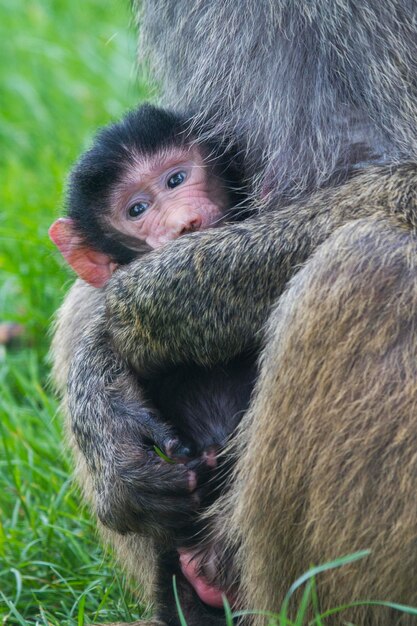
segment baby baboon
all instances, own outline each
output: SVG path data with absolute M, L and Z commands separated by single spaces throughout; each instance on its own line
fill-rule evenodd
M 187 133 L 187 119 L 176 113 L 146 104 L 129 113 L 119 122 L 101 130 L 90 149 L 81 157 L 71 173 L 67 203 L 67 217 L 56 220 L 49 230 L 50 236 L 68 262 L 81 278 L 94 287 L 104 287 L 115 269 L 184 234 L 218 226 L 226 220 L 240 220 L 246 215 L 242 203 L 244 196 L 242 182 L 238 180 L 237 156 L 212 141 L 198 144 L 195 137 Z M 181 365 L 140 382 L 149 401 L 158 412 L 158 418 L 175 429 L 176 437 L 166 444 L 164 454 L 188 466 L 190 486 L 199 505 L 195 515 L 188 518 L 185 527 L 177 527 L 173 514 L 171 524 L 173 529 L 169 542 L 165 542 L 158 556 L 159 568 L 157 605 L 174 614 L 176 605 L 167 606 L 167 598 L 172 596 L 172 575 L 180 576 L 178 548 L 183 561 L 193 555 L 189 550 L 197 547 L 201 559 L 204 554 L 204 537 L 196 516 L 216 498 L 226 466 L 218 467 L 217 454 L 225 445 L 248 406 L 255 378 L 255 358 L 247 354 L 228 363 L 207 368 Z M 206 584 L 203 597 L 219 607 L 223 605 L 220 591 Z M 79 429 L 74 431 L 76 438 L 82 439 Z M 153 443 L 150 439 L 149 450 L 153 452 Z M 201 619 L 194 610 L 196 622 Z
M 218 226 L 226 221 L 235 221 L 248 216 L 248 209 L 243 207 L 245 192 L 242 178 L 239 172 L 239 158 L 237 148 L 210 140 L 199 142 L 195 131 L 190 133 L 190 119 L 173 111 L 144 104 L 126 115 L 121 121 L 104 127 L 97 135 L 91 148 L 85 152 L 74 167 L 70 177 L 67 202 L 67 217 L 56 220 L 48 232 L 66 260 L 80 277 L 96 288 L 105 285 L 118 265 L 123 265 L 185 234 Z

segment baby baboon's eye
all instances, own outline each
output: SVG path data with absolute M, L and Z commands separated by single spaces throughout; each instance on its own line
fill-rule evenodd
M 169 178 L 167 182 L 167 186 L 171 189 L 172 189 L 178 186 L 183 183 L 186 178 L 186 174 L 184 171 L 180 171 L 175 173 Z
M 129 219 L 133 220 L 138 218 L 148 209 L 150 204 L 147 202 L 142 201 L 136 203 L 130 207 L 129 207 L 127 212 Z

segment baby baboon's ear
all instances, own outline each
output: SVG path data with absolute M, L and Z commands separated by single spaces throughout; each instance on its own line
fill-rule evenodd
M 82 279 L 94 287 L 101 287 L 105 285 L 111 276 L 114 264 L 109 256 L 103 253 L 95 251 L 85 243 L 76 231 L 74 227 L 74 221 L 70 218 L 58 218 L 51 226 L 48 232 L 50 238 L 60 251 L 64 258 L 77 274 Z

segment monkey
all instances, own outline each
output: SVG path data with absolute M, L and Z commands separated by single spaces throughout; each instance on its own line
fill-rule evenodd
M 144 104 L 129 113 L 120 121 L 101 130 L 90 149 L 79 159 L 70 176 L 66 218 L 58 218 L 49 229 L 51 239 L 80 278 L 95 287 L 104 287 L 115 269 L 185 233 L 217 226 L 226 219 L 241 219 L 245 212 L 242 207 L 243 189 L 231 152 L 214 143 L 199 145 L 187 133 L 187 119 L 171 111 Z M 210 371 L 180 367 L 146 383 L 151 399 L 185 437 L 194 442 L 195 453 L 201 454 L 207 447 L 216 443 L 221 445 L 233 429 L 233 417 L 239 415 L 247 404 L 253 372 L 245 373 L 244 361 Z M 203 391 L 206 387 L 211 391 L 203 398 Z
M 89 150 L 81 156 L 70 175 L 66 217 L 57 219 L 49 229 L 50 236 L 69 264 L 81 278 L 94 287 L 104 288 L 115 269 L 186 233 L 217 226 L 224 220 L 241 220 L 245 214 L 243 206 L 243 182 L 239 180 L 236 155 L 211 141 L 199 145 L 187 132 L 187 118 L 177 113 L 143 103 L 118 122 L 102 129 Z M 163 450 L 173 461 L 186 463 L 191 468 L 189 480 L 198 481 L 199 513 L 212 503 L 218 493 L 227 464 L 218 467 L 217 452 L 223 448 L 247 408 L 255 377 L 255 355 L 245 354 L 229 363 L 209 368 L 180 366 L 140 382 L 150 402 L 161 418 L 175 428 L 176 436 Z M 158 603 L 166 605 L 172 589 L 172 575 L 178 572 L 179 548 L 185 559 L 186 547 L 198 546 L 200 557 L 204 550 L 204 541 L 195 517 L 187 521 L 187 527 L 172 534 L 169 546 L 165 544 L 159 556 Z M 210 597 L 222 608 L 222 596 L 212 589 L 206 589 Z M 175 611 L 174 597 L 169 611 Z
M 158 464 L 152 493 L 147 469 L 150 458 L 137 438 L 138 422 L 117 422 L 130 406 L 123 386 L 133 371 L 147 371 L 183 363 L 212 364 L 229 361 L 247 345 L 257 342 L 261 350 L 260 373 L 250 407 L 239 426 L 233 447 L 237 459 L 226 495 L 215 502 L 211 511 L 220 586 L 238 580 L 238 606 L 277 611 L 294 579 L 311 566 L 360 548 L 371 550 L 367 560 L 317 577 L 321 610 L 360 600 L 380 600 L 412 605 L 417 603 L 415 532 L 415 319 L 416 131 L 416 2 L 389 0 L 356 4 L 331 0 L 280 2 L 197 2 L 191 11 L 184 1 L 154 0 L 137 9 L 142 36 L 142 50 L 161 85 L 164 102 L 195 111 L 195 122 L 210 135 L 236 136 L 244 151 L 243 168 L 255 194 L 264 195 L 259 214 L 244 222 L 182 237 L 113 275 L 99 303 L 77 283 L 63 306 L 55 339 L 55 366 L 61 390 L 69 381 L 64 400 L 69 420 L 89 422 L 83 445 L 72 443 L 89 499 L 107 526 L 120 532 L 128 514 L 130 535 L 114 538 L 122 562 L 143 582 L 152 580 L 154 538 L 170 521 L 156 512 L 162 494 L 175 510 L 187 511 L 193 501 L 184 467 Z M 411 626 L 416 618 L 387 607 L 357 605 L 331 617 L 332 625 L 349 621 L 364 626 Z M 95 346 L 101 335 L 100 352 L 82 367 L 83 341 Z M 119 458 L 127 447 L 137 453 L 129 475 Z M 163 443 L 171 435 L 161 427 L 146 436 Z M 268 618 L 244 616 L 244 624 L 262 625 Z M 146 555 L 146 567 L 141 570 L 129 554 Z M 206 313 L 197 319 L 190 314 L 194 302 Z M 88 313 L 96 322 L 74 327 Z M 100 405 L 100 419 L 90 420 Z
M 95 138 L 92 147 L 83 154 L 72 170 L 68 186 L 67 217 L 56 220 L 49 229 L 50 236 L 68 263 L 79 276 L 94 287 L 104 287 L 115 269 L 184 234 L 216 226 L 226 220 L 241 220 L 249 214 L 243 205 L 245 196 L 244 182 L 239 175 L 239 157 L 237 147 L 210 140 L 200 143 L 195 132 L 189 132 L 189 116 L 146 103 L 129 112 L 121 121 L 102 128 Z
M 307 213 L 312 210 L 317 213 L 316 226 L 323 228 L 326 223 L 326 228 L 333 229 L 336 233 L 343 229 L 344 224 L 351 225 L 354 218 L 359 222 L 365 222 L 367 218 L 376 220 L 377 217 L 386 215 L 386 204 L 398 207 L 405 207 L 404 214 L 397 216 L 394 211 L 392 215 L 393 229 L 397 227 L 396 222 L 399 221 L 399 231 L 403 230 L 407 233 L 404 227 L 408 224 L 407 205 L 408 200 L 417 182 L 417 171 L 415 166 L 409 165 L 398 169 L 398 172 L 394 176 L 392 168 L 377 168 L 368 171 L 366 175 L 354 177 L 346 186 L 332 190 L 331 194 L 327 190 L 317 195 L 314 208 L 309 204 L 298 203 L 299 220 L 294 226 L 294 238 L 302 223 L 307 221 Z M 80 358 L 85 367 L 85 381 L 91 374 L 94 363 L 88 355 L 89 350 L 80 352 Z M 339 222 L 328 223 L 322 220 L 329 211 L 329 206 L 338 205 L 340 212 L 338 218 Z M 153 514 L 148 509 L 137 520 L 138 526 L 135 531 L 139 532 L 140 524 L 146 524 L 146 515 Z M 158 502 L 166 496 L 161 485 L 154 484 L 154 489 L 160 488 Z M 287 216 L 282 216 L 282 233 L 288 230 Z M 129 268 L 120 271 L 126 274 L 125 279 L 127 286 L 129 283 Z M 133 469 L 130 474 L 126 474 L 126 479 L 131 480 L 136 477 Z M 189 614 L 193 615 L 193 609 L 198 605 L 195 601 L 189 609 Z M 318 229 L 318 233 L 325 243 L 327 233 L 321 233 Z M 141 475 L 142 486 L 146 496 L 146 483 Z M 175 515 L 175 504 L 171 503 L 173 508 L 169 511 L 169 515 Z M 240 229 L 247 226 L 247 222 L 234 226 Z M 302 233 L 299 234 L 302 243 L 304 238 Z M 85 400 L 88 396 L 85 392 L 82 399 Z M 320 248 L 316 241 L 312 244 Z M 274 452 L 270 451 L 269 460 Z M 280 280 L 286 282 L 283 275 Z M 95 386 L 94 393 L 99 392 Z M 75 391 L 70 387 L 70 393 Z M 103 453 L 101 445 L 99 452 Z M 180 240 L 175 243 L 179 246 Z M 105 345 L 106 352 L 109 346 Z M 99 405 L 102 399 L 98 398 Z M 208 623 L 217 623 L 210 620 Z M 258 454 L 262 454 L 258 448 Z M 183 495 L 182 491 L 177 495 Z M 152 531 L 148 527 L 147 532 Z M 404 219 L 402 223 L 399 218 Z M 310 388 L 314 387 L 312 382 Z M 355 197 L 355 202 L 351 199 Z M 119 368 L 120 364 L 115 365 Z M 136 521 L 132 519 L 131 523 Z

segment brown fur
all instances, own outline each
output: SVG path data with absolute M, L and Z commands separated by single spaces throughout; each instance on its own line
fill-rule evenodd
M 414 446 L 408 426 L 413 423 L 417 394 L 414 390 L 414 300 L 417 296 L 414 260 L 417 242 L 414 227 L 417 168 L 409 164 L 392 171 L 375 168 L 335 190 L 322 192 L 310 200 L 309 211 L 320 215 L 317 226 L 329 233 L 326 238 L 320 237 L 314 253 L 290 283 L 268 323 L 269 340 L 262 361 L 262 372 L 252 410 L 242 424 L 238 463 L 231 498 L 214 507 L 220 518 L 220 537 L 226 529 L 239 553 L 237 567 L 227 572 L 226 583 L 243 575 L 242 604 L 247 607 L 278 609 L 292 581 L 310 566 L 358 549 L 373 548 L 373 554 L 360 565 L 326 576 L 323 586 L 323 606 L 360 598 L 383 599 L 413 603 L 414 593 L 409 583 L 414 565 L 412 545 L 415 507 L 413 496 Z M 118 536 L 110 533 L 120 559 L 141 584 L 149 581 L 152 568 L 152 544 L 138 535 Z M 77 308 L 97 320 L 97 291 L 77 282 L 59 320 L 64 334 L 83 325 L 80 319 L 65 317 L 74 309 L 73 297 L 80 296 Z M 83 458 L 75 444 L 75 451 L 84 470 L 81 477 L 90 498 L 97 502 Z M 400 553 L 398 576 L 392 576 L 392 559 Z M 280 502 L 265 516 L 265 502 Z M 88 308 L 88 298 L 93 298 L 95 313 Z M 225 521 L 223 509 L 234 513 Z M 338 218 L 328 209 L 337 205 Z M 299 216 L 307 205 L 297 206 Z M 65 367 L 58 362 L 58 370 L 65 373 Z
M 139 580 L 150 580 L 152 541 L 165 537 L 171 516 L 191 506 L 180 467 L 151 466 L 142 445 L 143 429 L 132 416 L 148 412 L 132 382 L 132 367 L 143 372 L 182 362 L 218 363 L 263 340 L 263 327 L 268 326 L 259 384 L 252 408 L 242 425 L 236 450 L 238 465 L 231 482 L 231 492 L 213 510 L 216 546 L 237 552 L 225 576 L 225 582 L 241 580 L 241 603 L 247 608 L 278 609 L 293 579 L 311 566 L 360 548 L 372 548 L 372 555 L 361 563 L 318 577 L 322 607 L 362 598 L 416 603 L 415 408 L 416 401 L 414 320 L 417 309 L 415 260 L 417 120 L 417 27 L 415 1 L 362 2 L 360 9 L 350 0 L 211 1 L 145 0 L 143 48 L 160 79 L 166 100 L 194 111 L 208 133 L 234 138 L 245 147 L 244 167 L 254 189 L 265 195 L 259 216 L 245 223 L 186 237 L 115 276 L 108 289 L 106 304 L 86 305 L 81 285 L 74 288 L 56 337 L 61 382 L 71 359 L 69 400 L 73 428 L 77 434 L 75 453 L 83 465 L 95 509 L 106 524 L 117 531 L 135 530 L 129 537 L 139 553 L 148 549 L 134 573 Z M 372 607 L 331 618 L 334 625 L 350 619 L 362 626 L 412 626 L 416 618 Z M 75 307 L 86 311 L 88 343 L 79 341 L 83 324 L 76 325 Z M 126 539 L 115 534 L 122 563 L 126 560 Z M 154 440 L 161 441 L 170 434 L 155 426 Z M 172 488 L 161 498 L 163 484 Z
M 417 605 L 417 587 L 414 582 L 417 569 L 415 480 L 417 468 L 415 415 L 416 403 L 415 313 L 417 302 L 417 239 L 414 231 L 400 228 L 394 221 L 375 216 L 348 224 L 334 232 L 293 280 L 270 319 L 268 348 L 264 356 L 257 396 L 241 432 L 241 456 L 238 463 L 231 512 L 230 537 L 239 538 L 239 563 L 243 577 L 243 605 L 277 611 L 292 582 L 311 566 L 364 548 L 373 551 L 362 563 L 317 577 L 322 610 L 357 600 L 382 600 Z M 402 618 L 386 609 L 357 608 L 332 619 L 332 624 L 350 621 L 356 624 L 415 624 L 415 617 Z M 265 516 L 265 503 L 280 503 L 269 507 Z

